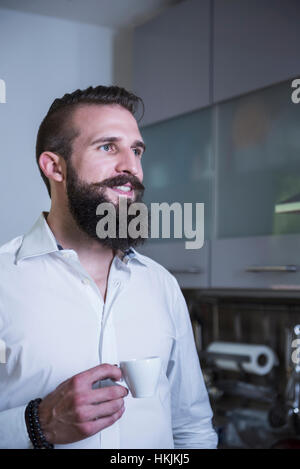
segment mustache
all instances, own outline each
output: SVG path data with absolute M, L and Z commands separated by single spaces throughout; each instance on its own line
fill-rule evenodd
M 120 175 L 113 178 L 109 178 L 104 180 L 100 183 L 96 183 L 92 185 L 95 187 L 110 187 L 119 186 L 123 185 L 127 183 L 130 183 L 133 189 L 140 191 L 144 191 L 145 189 L 144 185 L 134 176 L 126 175 Z

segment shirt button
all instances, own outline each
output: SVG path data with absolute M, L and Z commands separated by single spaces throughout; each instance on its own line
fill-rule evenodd
M 85 278 L 81 280 L 84 285 L 90 285 L 91 282 L 90 281 L 88 278 Z
M 114 280 L 114 284 L 115 286 L 119 286 L 120 284 L 120 280 Z

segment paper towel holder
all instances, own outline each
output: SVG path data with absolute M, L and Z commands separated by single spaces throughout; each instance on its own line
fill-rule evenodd
M 250 358 L 248 355 L 244 355 L 240 354 L 240 355 L 225 353 L 215 352 L 206 351 L 202 351 L 200 352 L 199 353 L 199 358 L 203 358 L 210 364 L 215 362 L 216 361 L 221 359 L 230 361 L 234 360 L 236 362 L 239 369 L 242 373 L 246 373 L 245 369 L 243 367 L 243 363 L 248 363 L 250 362 Z
M 229 361 L 235 361 L 239 369 L 238 370 L 244 374 L 248 372 L 243 368 L 243 363 L 249 363 L 251 360 L 248 355 L 238 354 L 233 354 L 216 352 L 204 351 L 200 351 L 199 354 L 199 358 L 203 358 L 209 363 L 213 363 L 218 360 Z M 256 359 L 257 364 L 262 367 L 266 365 L 267 361 L 267 356 L 262 352 Z

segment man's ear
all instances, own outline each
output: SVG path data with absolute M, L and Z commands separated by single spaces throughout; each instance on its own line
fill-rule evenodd
M 56 182 L 62 182 L 65 178 L 65 174 L 66 174 L 65 170 L 66 166 L 63 158 L 53 152 L 45 151 L 40 155 L 39 160 L 39 165 L 41 169 L 47 178 Z

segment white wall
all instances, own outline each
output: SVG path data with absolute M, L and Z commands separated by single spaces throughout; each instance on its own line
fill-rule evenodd
M 50 209 L 50 200 L 35 161 L 35 144 L 36 134 L 40 123 L 54 99 L 78 88 L 85 88 L 89 86 L 116 84 L 130 88 L 131 78 L 131 33 L 116 31 L 112 29 L 53 18 L 7 10 L 0 8 L 0 79 L 4 79 L 6 84 L 6 104 L 0 104 L 0 159 L 1 163 L 0 180 L 0 245 L 12 238 L 27 231 L 42 211 Z

